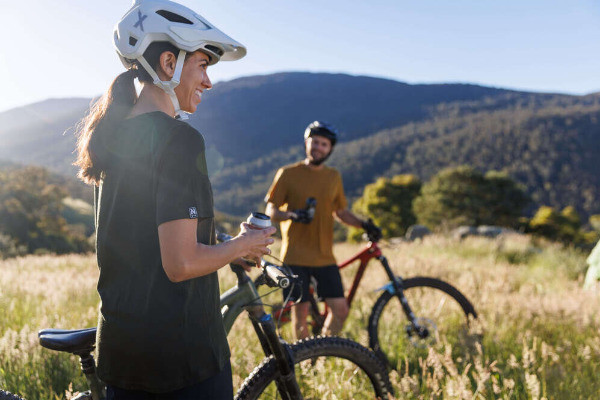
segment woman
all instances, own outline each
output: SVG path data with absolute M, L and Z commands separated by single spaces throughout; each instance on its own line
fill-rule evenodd
M 224 34 L 190 9 L 169 1 L 137 0 L 116 27 L 114 38 L 117 51 L 127 70 L 116 78 L 107 92 L 96 104 L 87 118 L 78 142 L 79 177 L 95 185 L 96 245 L 100 274 L 98 286 L 101 302 L 98 329 L 98 375 L 107 385 L 109 399 L 205 399 L 232 398 L 232 389 L 229 350 L 219 308 L 219 290 L 216 270 L 241 257 L 257 258 L 268 253 L 274 228 L 266 230 L 247 230 L 245 224 L 237 237 L 229 242 L 215 245 L 213 204 L 211 186 L 207 175 L 203 138 L 194 128 L 176 119 L 195 111 L 203 92 L 212 87 L 206 69 L 220 60 L 235 60 L 245 56 L 246 48 Z M 139 79 L 142 88 L 138 99 L 134 85 L 134 78 Z

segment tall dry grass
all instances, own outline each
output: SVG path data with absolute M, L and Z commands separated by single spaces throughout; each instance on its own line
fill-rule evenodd
M 398 398 L 419 399 L 543 399 L 600 399 L 600 337 L 600 305 L 598 292 L 586 292 L 581 289 L 586 253 L 547 242 L 537 242 L 526 236 L 513 235 L 496 239 L 470 238 L 460 242 L 440 236 L 432 236 L 420 242 L 382 245 L 395 273 L 406 277 L 420 275 L 434 276 L 446 280 L 461 290 L 474 304 L 481 318 L 460 338 L 442 336 L 431 348 L 406 347 L 396 360 L 398 368 L 390 373 Z M 95 290 L 97 272 L 93 256 L 29 256 L 0 262 L 0 387 L 23 394 L 28 399 L 68 398 L 71 393 L 85 388 L 85 383 L 78 370 L 78 361 L 75 357 L 48 351 L 38 346 L 36 331 L 46 327 L 75 328 L 95 325 L 98 297 Z M 379 293 L 375 291 L 387 281 L 382 269 L 375 264 L 369 267 L 342 334 L 367 345 L 368 341 L 366 329 L 370 311 Z M 235 387 L 263 357 L 258 342 L 246 317 L 242 315 L 236 322 L 229 336 Z M 340 244 L 334 249 L 340 261 L 361 249 L 358 245 Z M 222 290 L 234 284 L 234 275 L 225 269 L 220 273 Z M 403 329 L 405 322 L 400 315 L 389 314 L 387 324 Z M 356 267 L 343 270 L 344 281 L 348 287 Z M 266 299 L 267 304 L 280 301 L 280 294 L 273 294 Z M 283 327 L 283 337 L 291 337 L 290 326 Z

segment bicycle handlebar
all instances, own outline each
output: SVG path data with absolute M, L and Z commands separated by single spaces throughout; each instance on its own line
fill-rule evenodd
M 284 289 L 288 287 L 297 280 L 297 276 L 293 275 L 289 275 L 282 271 L 281 267 L 275 264 L 269 262 L 261 258 L 261 266 L 264 278 L 265 278 L 264 283 L 271 287 L 278 287 Z M 224 242 L 233 239 L 233 236 L 217 231 L 217 241 Z M 244 272 L 242 268 L 238 267 L 239 269 L 235 268 L 231 265 L 233 272 L 237 274 Z
M 276 265 L 261 259 L 261 266 L 268 277 L 272 281 L 270 285 L 267 280 L 267 284 L 270 286 L 275 286 L 279 287 L 283 289 L 289 287 L 291 283 L 291 280 L 295 278 L 293 276 L 289 276 L 284 272 Z
M 289 218 L 293 220 L 291 221 L 307 224 L 313 220 L 315 212 L 316 203 L 316 199 L 312 197 L 306 199 L 306 204 L 305 208 L 292 211 L 298 216 L 294 218 Z

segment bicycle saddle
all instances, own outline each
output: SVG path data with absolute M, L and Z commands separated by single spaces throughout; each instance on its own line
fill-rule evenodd
M 90 353 L 94 348 L 96 337 L 96 329 L 95 327 L 89 328 L 73 330 L 51 329 L 43 329 L 38 332 L 39 342 L 41 346 L 52 350 L 68 352 L 79 355 L 81 354 Z

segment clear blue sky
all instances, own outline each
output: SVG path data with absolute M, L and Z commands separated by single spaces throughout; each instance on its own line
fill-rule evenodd
M 364 1 L 330 0 L 275 1 L 181 0 L 225 32 L 248 47 L 248 56 L 241 61 L 219 63 L 209 71 L 214 82 L 250 75 L 287 71 L 341 72 L 390 78 L 411 83 L 448 82 L 466 82 L 500 87 L 581 94 L 600 91 L 600 1 L 594 0 L 376 0 Z M 2 79 L 0 111 L 51 97 L 93 96 L 102 93 L 114 77 L 123 69 L 112 47 L 112 27 L 130 6 L 129 0 L 31 0 L 27 1 L 3 0 L 0 30 L 0 72 Z

